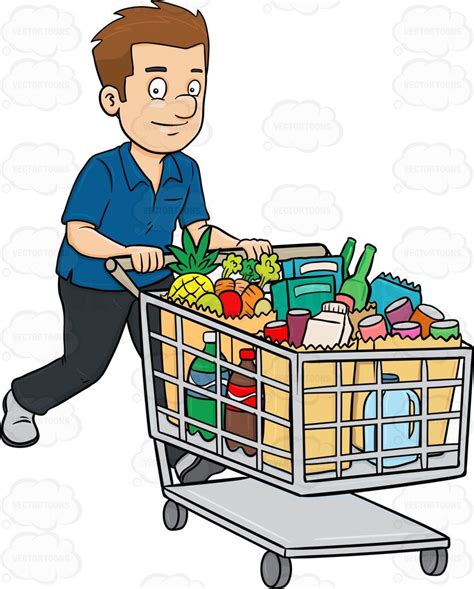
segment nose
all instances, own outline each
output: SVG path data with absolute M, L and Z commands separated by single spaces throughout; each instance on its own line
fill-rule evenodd
M 192 118 L 195 114 L 197 110 L 197 101 L 195 97 L 188 94 L 184 94 L 176 97 L 174 104 L 175 112 L 175 116 L 179 119 L 183 120 Z

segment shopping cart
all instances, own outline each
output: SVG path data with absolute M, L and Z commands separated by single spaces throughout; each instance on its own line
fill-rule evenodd
M 355 346 L 335 352 L 297 352 L 221 321 L 166 299 L 161 292 L 139 292 L 126 273 L 133 268 L 127 257 L 107 261 L 107 268 L 123 285 L 140 298 L 143 338 L 143 361 L 149 431 L 155 445 L 163 493 L 167 501 L 164 507 L 164 524 L 170 531 L 184 528 L 190 511 L 266 549 L 261 565 L 262 580 L 269 587 L 285 587 L 291 579 L 291 558 L 333 556 L 419 551 L 422 570 L 428 575 L 440 575 L 446 570 L 450 540 L 446 535 L 355 493 L 359 491 L 462 477 L 466 471 L 470 403 L 472 347 L 464 342 L 457 348 L 422 349 L 360 350 Z M 173 479 L 164 444 L 168 443 L 232 469 L 235 476 L 199 484 L 177 484 Z M 222 372 L 226 370 L 250 376 L 257 382 L 257 407 L 243 406 L 223 393 Z M 216 393 L 191 383 L 186 375 L 193 358 L 204 358 L 216 364 Z M 186 396 L 191 390 L 215 401 L 215 424 L 204 423 L 186 414 Z M 225 406 L 230 406 L 256 416 L 255 436 L 225 431 Z M 281 259 L 329 254 L 324 245 L 275 247 Z M 410 411 L 386 411 L 384 397 L 391 391 L 399 391 L 397 399 L 410 399 Z M 239 367 L 239 350 L 251 347 L 256 351 L 256 374 Z M 216 333 L 216 357 L 204 353 L 201 335 L 208 330 Z M 255 451 L 229 450 L 229 440 Z M 386 382 L 386 372 L 399 374 L 399 382 Z M 198 428 L 210 434 L 204 438 Z

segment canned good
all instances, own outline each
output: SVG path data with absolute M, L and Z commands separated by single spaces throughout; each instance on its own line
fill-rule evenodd
M 288 341 L 289 337 L 288 330 L 288 324 L 284 321 L 273 321 L 268 323 L 264 327 L 264 333 L 265 337 L 270 339 L 273 343 L 280 343 L 284 341 Z

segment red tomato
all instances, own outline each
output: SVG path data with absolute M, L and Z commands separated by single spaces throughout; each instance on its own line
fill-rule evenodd
M 231 318 L 239 316 L 242 310 L 242 300 L 240 295 L 235 291 L 224 291 L 219 294 L 219 298 L 222 303 L 224 315 L 226 318 L 231 317 Z

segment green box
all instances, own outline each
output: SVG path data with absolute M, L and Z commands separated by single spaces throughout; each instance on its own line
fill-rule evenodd
M 280 281 L 272 284 L 271 291 L 273 308 L 276 313 L 279 320 L 285 320 L 289 310 L 296 309 L 307 309 L 313 316 L 321 312 L 324 303 L 334 301 L 335 295 L 335 281 L 334 276 L 322 276 L 318 277 L 312 277 L 289 279 Z

